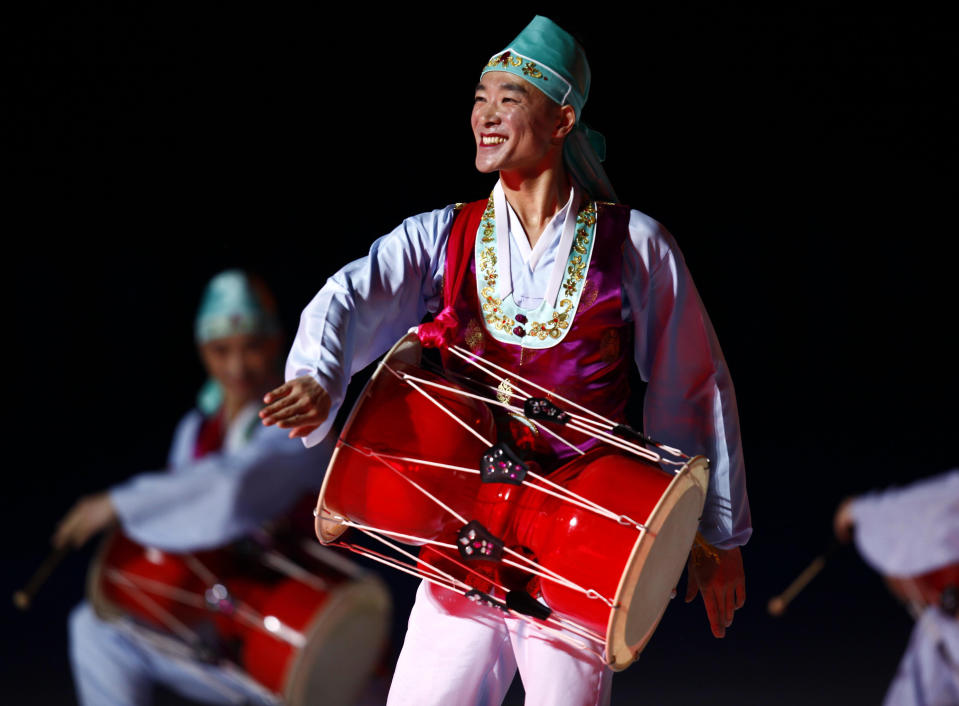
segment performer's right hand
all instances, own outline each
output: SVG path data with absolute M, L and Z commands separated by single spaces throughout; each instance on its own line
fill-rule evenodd
M 289 438 L 305 437 L 320 426 L 326 419 L 330 411 L 331 401 L 325 389 L 311 376 L 301 376 L 278 387 L 264 396 L 264 402 L 267 406 L 259 412 L 263 424 L 267 426 L 276 425 L 281 428 L 290 429 Z
M 116 511 L 108 492 L 102 492 L 97 494 L 84 497 L 78 500 L 59 523 L 51 540 L 52 544 L 58 549 L 69 546 L 77 548 L 81 546 L 93 535 L 115 522 L 117 518 Z

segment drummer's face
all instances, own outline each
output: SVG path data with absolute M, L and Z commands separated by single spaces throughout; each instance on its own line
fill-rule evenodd
M 223 388 L 226 395 L 236 402 L 243 403 L 259 397 L 272 381 L 280 343 L 276 337 L 248 334 L 238 334 L 213 340 L 200 345 L 200 354 L 207 371 Z
M 483 75 L 475 90 L 471 121 L 476 147 L 475 166 L 481 172 L 505 171 L 524 173 L 536 173 L 550 161 L 552 151 L 561 143 L 566 131 L 556 129 L 562 122 L 560 114 L 562 109 L 529 83 L 507 72 L 491 71 Z

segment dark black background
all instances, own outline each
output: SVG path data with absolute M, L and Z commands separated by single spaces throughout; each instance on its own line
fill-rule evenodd
M 955 168 L 954 28 L 923 9 L 736 9 L 663 5 L 622 15 L 612 10 L 552 13 L 586 45 L 595 76 L 584 120 L 607 135 L 609 173 L 622 201 L 659 219 L 676 235 L 720 337 L 737 388 L 755 534 L 745 551 L 749 600 L 724 641 L 710 637 L 701 606 L 672 605 L 641 661 L 615 680 L 614 703 L 878 703 L 905 643 L 910 621 L 852 550 L 837 558 L 779 621 L 766 616 L 764 607 L 827 543 L 833 509 L 845 495 L 929 475 L 955 465 L 955 289 L 952 253 Z M 227 265 L 253 267 L 275 288 L 291 336 L 300 310 L 329 275 L 409 214 L 487 195 L 493 180 L 474 171 L 468 117 L 474 82 L 484 60 L 507 43 L 534 13 L 512 5 L 433 13 L 408 10 L 388 16 L 360 7 L 334 17 L 320 9 L 235 3 L 212 8 L 63 11 L 46 5 L 8 24 L 12 57 L 4 285 L 15 316 L 7 325 L 7 429 L 3 518 L 7 537 L 3 588 L 9 595 L 42 559 L 53 525 L 77 496 L 162 465 L 174 423 L 191 402 L 203 376 L 191 342 L 191 321 L 203 282 Z M 3 676 L 6 703 L 71 703 L 64 618 L 81 594 L 89 550 L 68 558 L 27 616 L 4 609 Z M 399 613 L 407 610 L 413 584 L 397 577 Z

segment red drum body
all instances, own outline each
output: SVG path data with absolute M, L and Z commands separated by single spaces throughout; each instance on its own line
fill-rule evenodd
M 488 446 L 466 431 L 461 424 L 439 410 L 433 402 L 381 366 L 358 400 L 332 457 L 320 496 L 327 499 L 328 508 L 358 524 L 370 526 L 386 532 L 432 539 L 454 535 L 461 524 L 423 491 L 430 493 L 461 515 L 471 514 L 481 485 L 479 476 L 423 463 L 415 459 L 421 459 L 434 463 L 474 467 Z M 440 389 L 428 388 L 429 394 L 452 411 L 457 419 L 487 438 L 495 439 L 493 416 L 485 403 Z M 409 346 L 396 346 L 388 357 L 389 368 L 399 373 L 414 372 L 417 376 L 445 385 L 450 385 L 442 376 L 419 369 L 419 346 L 411 342 Z M 325 521 L 325 512 L 317 517 L 317 535 L 323 543 L 330 543 L 347 529 L 337 521 Z M 378 461 L 369 452 L 391 456 Z
M 107 621 L 128 618 L 150 629 L 151 641 L 182 657 L 233 662 L 258 686 L 292 704 L 325 703 L 350 704 L 365 685 L 385 641 L 390 611 L 390 597 L 379 580 L 361 573 L 361 569 L 337 555 L 326 561 L 328 550 L 315 545 L 314 557 L 308 545 L 249 552 L 227 548 L 181 555 L 143 547 L 117 531 L 106 537 L 90 568 L 87 583 L 88 598 L 99 616 Z
M 336 540 L 350 524 L 371 528 L 409 545 L 432 541 L 455 545 L 464 521 L 478 521 L 508 548 L 532 560 L 531 572 L 502 562 L 466 560 L 455 550 L 430 544 L 419 549 L 420 563 L 432 565 L 485 593 L 496 585 L 542 598 L 555 615 L 596 636 L 605 648 L 607 662 L 614 669 L 623 669 L 635 660 L 655 629 L 680 576 L 693 541 L 706 494 L 709 468 L 705 458 L 697 456 L 672 475 L 646 459 L 607 446 L 592 450 L 545 476 L 555 487 L 536 480 L 521 485 L 482 481 L 478 470 L 481 457 L 496 440 L 493 415 L 486 403 L 424 382 L 456 388 L 456 384 L 421 368 L 419 342 L 408 335 L 387 355 L 354 408 L 333 457 L 317 505 L 316 535 L 325 543 Z M 438 589 L 432 595 L 452 605 L 460 599 L 455 592 Z M 431 400 L 401 378 L 407 373 L 416 377 L 415 385 L 429 393 Z
M 615 596 L 637 539 L 636 527 L 618 523 L 555 497 L 527 489 L 519 501 L 515 516 L 514 533 L 517 543 L 530 548 L 540 563 L 561 575 L 570 577 L 579 584 L 588 586 L 604 596 Z M 566 464 L 549 478 L 566 488 L 603 506 L 642 522 L 648 518 L 671 481 L 671 475 L 656 467 L 604 449 Z M 578 618 L 593 630 L 605 635 L 610 614 L 608 605 L 550 581 L 540 581 L 540 589 L 547 604 L 557 612 Z

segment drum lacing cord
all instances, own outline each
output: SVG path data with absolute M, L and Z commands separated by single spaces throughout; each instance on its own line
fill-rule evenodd
M 161 584 L 157 581 L 138 576 L 116 569 L 106 569 L 104 573 L 106 577 L 115 583 L 127 589 L 128 593 L 170 630 L 189 644 L 199 644 L 201 640 L 199 635 L 153 599 L 137 583 L 142 584 L 155 593 L 188 605 L 204 607 L 205 601 L 202 596 L 186 591 Z
M 426 566 L 434 575 L 429 574 L 419 567 L 413 567 L 398 560 L 367 548 L 346 542 L 338 543 L 350 551 L 452 591 L 464 596 L 473 587 L 430 564 L 428 560 L 418 558 L 377 534 L 384 530 L 363 527 L 354 523 L 343 523 L 357 528 L 362 532 L 391 548 L 398 553 Z M 605 639 L 587 628 L 567 620 L 551 616 L 544 621 L 605 646 Z M 539 630 L 550 632 L 558 638 L 580 649 L 595 652 L 585 644 L 564 634 L 558 629 L 545 626 L 527 616 L 512 610 L 505 610 L 513 617 L 521 619 Z M 505 592 L 505 587 L 493 581 L 487 576 L 479 574 L 479 576 Z M 464 566 L 450 557 L 440 555 L 474 574 L 478 573 Z M 455 545 L 447 545 L 437 542 L 425 542 L 429 544 L 450 547 L 455 550 Z
M 598 429 L 598 422 L 574 413 L 566 412 L 580 423 L 566 423 L 567 427 L 580 432 L 594 439 L 605 441 L 609 444 L 643 457 L 653 462 L 664 461 L 659 455 L 643 447 L 615 437 Z M 502 384 L 507 379 L 484 367 L 475 357 L 471 357 L 451 348 L 452 352 Z M 511 380 L 508 392 L 496 387 L 496 393 L 523 401 L 532 397 L 529 393 L 518 387 Z M 545 431 L 555 438 L 582 455 L 584 452 L 564 438 L 536 421 L 529 419 L 539 429 Z M 598 417 L 601 416 L 537 385 L 522 378 L 517 378 L 522 382 L 533 385 L 547 394 L 568 404 L 584 410 Z M 494 401 L 488 398 L 475 396 L 491 404 L 497 404 L 523 416 L 524 410 L 500 401 Z M 448 386 L 449 391 L 461 394 L 470 394 Z M 600 417 L 610 430 L 614 428 L 614 424 Z M 491 365 L 496 365 L 486 361 L 482 362 Z M 506 373 L 505 369 L 495 366 Z
M 575 583 L 542 565 L 535 563 L 527 557 L 508 548 L 504 548 L 504 552 L 509 553 L 527 564 L 521 565 L 503 558 L 504 563 L 511 564 L 543 578 L 548 579 L 580 592 L 592 599 L 602 600 L 611 608 L 615 607 L 615 602 L 592 589 L 587 589 Z M 374 458 L 384 465 L 400 478 L 406 481 L 450 514 L 464 525 L 468 523 L 466 519 L 427 490 L 392 466 L 383 455 L 369 448 L 360 448 L 346 442 L 341 439 L 341 443 L 348 448 L 365 456 Z M 435 541 L 371 527 L 364 528 L 401 538 L 411 539 L 416 542 L 435 544 L 439 546 L 456 549 L 455 545 Z M 361 526 L 346 519 L 339 521 L 343 526 Z M 613 519 L 619 519 L 619 515 L 613 515 Z
M 361 529 L 360 531 L 394 550 L 396 552 L 406 557 L 415 562 L 419 561 L 426 565 L 430 572 L 446 580 L 453 586 L 460 588 L 464 588 L 468 590 L 470 586 L 464 582 L 445 572 L 423 559 L 419 559 L 414 555 L 386 539 L 377 535 L 376 532 L 366 529 Z M 451 547 L 455 550 L 455 545 L 445 545 Z
M 182 640 L 191 651 L 202 645 L 202 638 L 194 631 L 155 601 L 136 583 L 139 583 L 155 593 L 188 605 L 204 607 L 206 602 L 203 596 L 165 585 L 157 581 L 114 569 L 106 569 L 105 576 L 122 587 L 163 625 Z M 183 664 L 232 703 L 237 701 L 237 692 L 229 686 L 207 678 L 206 672 L 197 668 L 193 662 L 185 659 Z M 245 678 L 246 674 L 238 665 L 228 658 L 221 657 L 217 662 L 222 666 L 226 666 L 237 675 Z M 271 691 L 263 692 L 272 695 Z
M 390 470 L 396 475 L 407 482 L 458 520 L 465 525 L 468 521 L 461 515 L 440 500 L 434 495 L 414 481 L 404 475 L 390 464 L 384 456 L 367 447 L 363 448 L 354 446 L 341 438 L 340 443 L 354 451 L 368 457 L 374 458 Z
M 541 578 L 561 585 L 571 590 L 579 592 L 591 599 L 599 600 L 607 604 L 611 609 L 616 607 L 616 603 L 593 589 L 587 589 L 508 547 L 504 547 L 502 551 L 519 559 L 521 563 L 504 558 L 501 563 L 513 566 Z M 457 546 L 453 544 L 388 530 L 373 527 L 335 516 L 332 520 L 343 526 L 355 528 L 366 533 L 374 533 L 409 540 L 418 544 L 438 546 L 458 552 Z M 376 538 L 387 543 L 381 537 Z
M 504 552 L 509 553 L 527 564 L 525 565 L 517 564 L 506 559 L 502 561 L 523 569 L 533 574 L 561 584 L 572 590 L 578 591 L 592 599 L 602 600 L 611 608 L 615 607 L 614 601 L 601 595 L 593 589 L 586 589 L 544 566 L 535 563 L 525 556 L 508 548 L 504 548 Z M 341 443 L 348 448 L 365 456 L 376 459 L 400 478 L 407 482 L 449 513 L 464 525 L 468 523 L 466 519 L 427 490 L 392 466 L 385 457 L 372 449 L 357 447 L 341 439 Z M 371 527 L 364 528 L 391 536 L 410 539 L 416 542 L 434 544 L 449 548 L 456 549 L 455 545 L 435 541 Z M 342 525 L 360 527 L 357 523 L 345 519 L 338 522 Z
M 662 458 L 659 454 L 637 444 L 636 445 L 607 433 L 619 425 L 595 412 L 508 370 L 492 362 L 478 358 L 458 346 L 450 346 L 448 350 L 463 360 L 500 382 L 506 378 L 483 366 L 489 366 L 503 374 L 511 376 L 510 380 L 516 379 L 539 390 L 549 396 L 594 417 L 585 417 L 574 412 L 567 413 L 579 423 L 567 423 L 568 427 L 592 437 L 633 453 L 653 462 L 680 466 L 684 463 Z M 657 447 L 679 458 L 688 459 L 687 455 L 677 449 L 655 441 Z M 532 396 L 512 383 L 513 387 L 511 395 L 523 400 Z
M 493 442 L 487 439 L 468 424 L 462 420 L 444 406 L 415 383 L 408 379 L 404 381 L 406 382 L 445 414 L 471 434 L 477 438 L 488 447 L 493 445 Z M 401 375 L 384 363 L 384 367 L 394 375 L 401 379 Z
M 469 392 L 458 388 L 404 373 L 397 372 L 386 366 L 389 370 L 401 380 L 410 384 L 415 389 L 419 390 L 412 381 L 425 385 L 445 390 L 458 395 L 475 399 L 488 404 L 501 407 L 522 416 L 524 411 L 523 409 L 505 402 L 482 395 Z M 540 430 L 549 434 L 578 454 L 585 455 L 583 451 L 557 433 L 546 427 L 536 420 L 525 418 Z M 510 393 L 510 396 L 519 397 L 516 393 Z
M 525 479 L 522 484 L 527 487 L 563 500 L 623 525 L 632 526 L 638 530 L 648 530 L 647 526 L 634 520 L 625 514 L 618 514 L 530 470 L 526 475 L 556 490 L 531 483 Z M 478 469 L 409 457 L 372 451 L 367 447 L 359 447 L 343 441 L 344 445 L 368 457 L 378 456 L 385 459 L 400 461 L 424 465 L 477 475 L 481 473 Z
M 450 585 L 445 587 L 458 592 L 468 591 L 472 586 L 443 571 L 422 556 L 418 557 L 378 535 L 382 530 L 372 530 L 351 524 L 366 535 L 384 544 L 394 551 L 417 563 L 417 567 L 413 570 L 407 565 L 395 559 L 362 547 L 358 548 L 380 556 L 384 563 L 406 573 L 426 579 L 427 575 L 420 566 L 449 581 Z M 437 556 L 456 565 L 465 571 L 493 585 L 505 594 L 508 590 L 504 585 L 495 581 L 489 576 L 471 568 L 454 557 L 435 552 Z M 604 645 L 604 638 L 588 628 L 557 616 L 551 616 L 552 621 L 563 624 L 584 637 L 588 637 Z M 428 542 L 424 545 L 430 549 L 435 545 L 455 549 L 455 545 L 445 544 L 438 542 Z M 353 545 L 344 544 L 354 551 Z M 433 581 L 438 585 L 445 585 L 438 581 Z
M 305 637 L 298 631 L 285 625 L 273 616 L 275 623 L 274 629 L 268 628 L 263 615 L 244 602 L 234 598 L 226 584 L 212 571 L 203 564 L 195 555 L 188 554 L 181 557 L 200 580 L 210 586 L 210 590 L 214 590 L 218 586 L 222 586 L 233 605 L 233 614 L 239 620 L 276 638 L 293 645 L 302 646 L 305 642 Z M 212 606 L 210 610 L 218 610 Z
M 204 595 L 167 585 L 153 579 L 115 570 L 108 570 L 107 576 L 137 593 L 144 604 L 149 603 L 156 609 L 155 616 L 168 628 L 189 643 L 198 641 L 199 637 L 175 617 L 150 598 L 143 589 L 185 605 L 200 608 L 210 608 L 209 602 Z M 279 640 L 301 648 L 305 642 L 305 636 L 300 632 L 286 625 L 273 616 L 275 628 L 267 627 L 264 616 L 242 601 L 235 601 L 233 617 L 238 620 Z M 225 586 L 218 578 L 193 555 L 184 555 L 181 557 L 202 582 L 212 586 L 219 584 Z M 177 623 L 186 633 L 176 627 Z M 160 613 L 168 617 L 168 622 Z
M 288 577 L 298 581 L 318 591 L 325 592 L 330 591 L 330 583 L 319 576 L 298 565 L 295 561 L 275 550 L 271 550 L 262 554 L 261 559 L 265 565 Z

